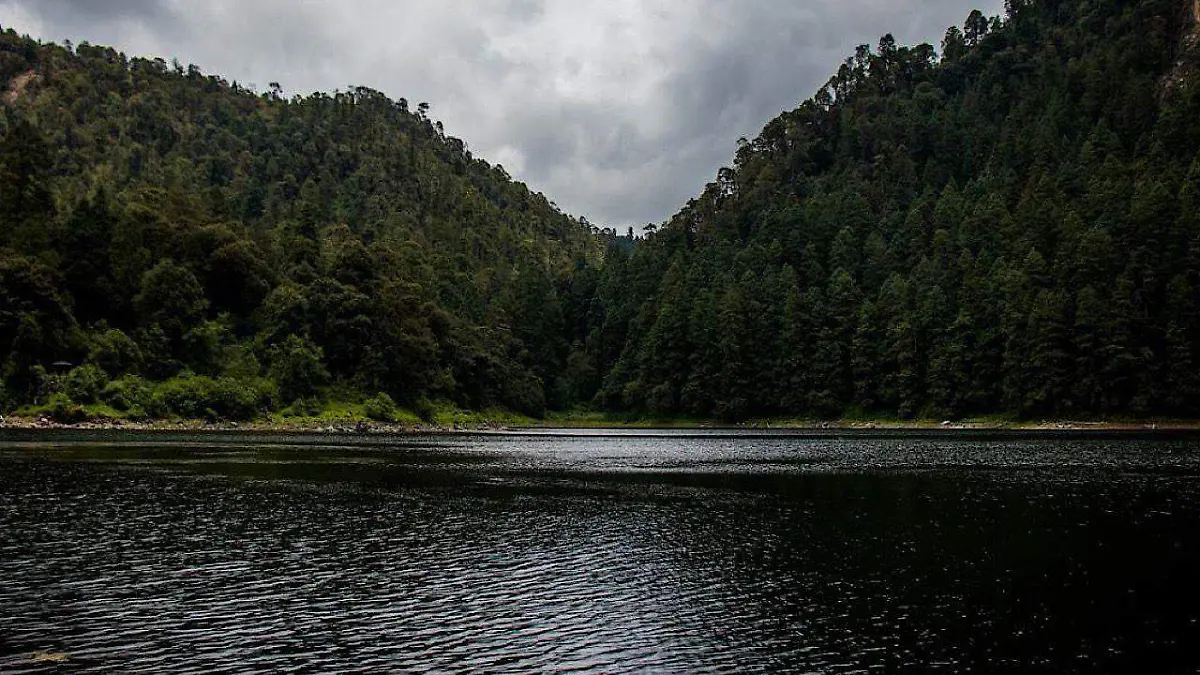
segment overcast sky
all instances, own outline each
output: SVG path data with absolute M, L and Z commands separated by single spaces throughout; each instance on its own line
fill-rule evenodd
M 130 55 L 163 56 L 265 90 L 270 82 L 280 82 L 287 92 L 305 94 L 364 85 L 413 102 L 429 101 L 432 117 L 444 121 L 447 133 L 464 139 L 476 155 L 497 163 L 566 210 L 600 225 L 624 226 L 664 221 L 711 180 L 719 167 L 730 163 L 739 137 L 753 138 L 767 121 L 812 95 L 859 43 L 875 43 L 887 31 L 907 45 L 926 41 L 938 46 L 947 26 L 962 23 L 971 9 L 1000 14 L 1000 0 L 0 0 L 0 25 L 45 39 L 112 45 Z

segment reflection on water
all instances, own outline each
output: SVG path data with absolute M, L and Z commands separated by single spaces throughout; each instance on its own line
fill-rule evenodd
M 241 436 L 181 444 L 174 439 L 9 444 L 0 459 L 0 671 L 206 672 L 299 670 L 329 672 L 416 671 L 772 672 L 963 671 L 1196 672 L 1200 657 L 1192 646 L 1200 636 L 1200 453 L 1190 440 L 829 438 L 770 435 L 536 436 L 403 438 L 368 446 L 351 437 L 316 446 L 311 438 Z M 42 651 L 69 655 L 66 664 L 32 660 Z

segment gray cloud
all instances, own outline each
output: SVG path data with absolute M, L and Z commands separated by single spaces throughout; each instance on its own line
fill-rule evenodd
M 731 160 L 738 136 L 753 137 L 769 119 L 809 97 L 859 43 L 874 43 L 888 31 L 904 43 L 937 42 L 948 25 L 962 22 L 973 7 L 998 14 L 1002 0 L 483 0 L 54 0 L 0 0 L 0 24 L 50 40 L 110 44 L 130 54 L 170 57 L 260 88 L 277 80 L 290 92 L 305 93 L 365 85 L 414 102 L 428 101 L 451 134 L 463 138 L 478 155 L 504 165 L 511 174 L 555 200 L 564 209 L 598 223 L 621 227 L 665 220 Z
M 170 8 L 157 0 L 119 0 L 107 2 L 98 2 L 90 0 L 37 0 L 36 5 L 36 13 L 48 21 L 74 29 L 85 28 L 96 22 L 110 22 L 115 20 L 130 19 L 152 23 L 161 23 L 170 12 Z

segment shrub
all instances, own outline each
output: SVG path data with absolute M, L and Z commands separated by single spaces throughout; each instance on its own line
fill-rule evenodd
M 48 402 L 51 396 L 62 392 L 64 376 L 50 373 L 42 365 L 36 365 L 31 368 L 31 377 L 34 403 Z
M 145 406 L 134 406 L 128 413 L 135 418 L 139 413 L 150 419 L 164 419 L 170 417 L 172 413 L 170 409 L 162 398 L 155 391 Z
M 413 403 L 413 412 L 422 420 L 426 422 L 433 422 L 438 412 L 438 406 L 427 397 L 421 396 Z
M 99 396 L 102 401 L 117 410 L 125 412 L 137 408 L 146 409 L 150 406 L 153 395 L 152 386 L 142 378 L 135 376 L 128 376 L 111 382 L 106 385 Z
M 317 417 L 325 410 L 320 401 L 314 398 L 297 398 L 283 413 L 289 417 Z
M 108 383 L 108 376 L 102 369 L 94 365 L 85 365 L 71 370 L 65 377 L 62 384 L 62 391 L 72 400 L 78 403 L 85 404 L 96 403 L 100 398 L 101 393 Z
M 213 375 L 221 372 L 225 355 L 226 345 L 233 341 L 227 315 L 222 315 L 218 320 L 203 322 L 185 333 L 182 341 L 183 359 L 194 372 Z
M 17 402 L 10 392 L 3 380 L 0 380 L 0 413 L 6 414 L 17 407 Z
M 244 379 L 224 377 L 216 379 L 215 404 L 209 408 L 223 418 L 244 421 L 251 420 L 272 409 L 277 395 L 277 389 L 272 382 L 258 378 Z
M 47 404 L 47 413 L 53 421 L 63 424 L 73 424 L 84 421 L 88 418 L 86 411 L 80 406 L 75 403 L 65 394 L 60 393 L 51 395 Z
M 201 376 L 172 379 L 160 385 L 151 402 L 160 405 L 171 413 L 185 418 L 216 418 L 242 421 L 251 420 L 273 407 L 276 394 L 274 384 L 261 378 L 241 379 L 225 377 L 216 379 Z
M 225 359 L 222 374 L 227 377 L 246 379 L 256 378 L 262 375 L 263 369 L 261 364 L 251 348 L 245 345 L 236 345 L 226 350 Z
M 204 416 L 210 402 L 213 398 L 213 391 L 215 387 L 215 381 L 207 377 L 185 377 L 171 379 L 159 385 L 154 394 L 154 400 L 172 414 L 187 418 L 199 418 Z
M 127 418 L 136 421 L 146 421 L 155 418 L 155 416 L 149 414 L 146 409 L 140 406 L 132 406 L 126 411 L 125 411 Z
M 546 404 L 544 391 L 540 380 L 532 374 L 521 370 L 516 370 L 504 381 L 502 390 L 503 400 L 506 407 L 535 418 L 544 417 Z
M 379 393 L 378 395 L 365 401 L 364 406 L 366 416 L 373 420 L 383 422 L 393 422 L 396 418 L 396 406 L 393 400 L 385 393 Z

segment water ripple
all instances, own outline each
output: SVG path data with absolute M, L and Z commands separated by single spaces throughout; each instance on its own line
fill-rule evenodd
M 1200 665 L 1190 646 L 1200 634 L 1197 458 L 1187 443 L 865 441 L 788 439 L 490 438 L 414 440 L 410 446 L 350 450 L 287 447 L 29 448 L 0 452 L 0 672 L 167 672 L 684 672 L 688 673 L 1021 670 L 1117 672 L 1152 662 L 1180 672 Z

